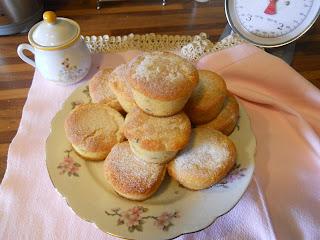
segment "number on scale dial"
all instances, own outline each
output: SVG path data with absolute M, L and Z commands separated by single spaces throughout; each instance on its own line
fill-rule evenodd
M 241 23 L 246 30 L 251 33 L 257 36 L 270 38 L 279 37 L 289 33 L 295 30 L 305 19 L 308 15 L 313 4 L 313 0 L 254 0 L 256 1 L 248 0 L 235 0 L 235 6 L 237 15 Z

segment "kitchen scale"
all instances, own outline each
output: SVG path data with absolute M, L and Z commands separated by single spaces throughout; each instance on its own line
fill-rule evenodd
M 290 64 L 293 57 L 295 46 L 294 40 L 295 41 L 310 29 L 317 19 L 320 13 L 320 0 L 225 0 L 225 12 L 229 24 L 226 28 L 220 39 L 228 35 L 233 31 L 238 34 L 247 41 L 257 46 L 265 48 L 270 53 L 280 57 Z

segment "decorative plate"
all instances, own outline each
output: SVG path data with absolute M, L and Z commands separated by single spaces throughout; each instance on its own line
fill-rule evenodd
M 63 107 L 54 118 L 52 122 L 51 133 L 47 139 L 46 150 L 46 161 L 49 174 L 54 186 L 65 198 L 68 204 L 81 218 L 93 223 L 103 231 L 112 235 L 127 239 L 171 239 L 183 234 L 201 230 L 211 225 L 215 219 L 229 211 L 239 200 L 248 186 L 254 171 L 254 160 L 256 141 L 250 126 L 249 118 L 244 109 L 240 105 L 240 119 L 238 125 L 231 136 L 237 148 L 237 163 L 228 176 L 219 183 L 208 189 L 197 191 L 191 191 L 181 187 L 178 183 L 167 176 L 158 191 L 149 199 L 141 202 L 131 201 L 121 197 L 115 193 L 105 180 L 103 174 L 103 162 L 96 162 L 86 161 L 77 155 L 66 138 L 64 130 L 64 121 L 67 115 L 76 105 L 91 101 L 88 91 L 88 87 L 86 84 L 76 89 L 66 101 Z

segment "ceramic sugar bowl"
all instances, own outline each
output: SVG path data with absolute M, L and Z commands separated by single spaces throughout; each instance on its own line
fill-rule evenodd
M 36 68 L 46 79 L 56 83 L 65 85 L 74 83 L 80 81 L 88 72 L 91 65 L 91 56 L 89 50 L 80 36 L 80 27 L 76 22 L 70 19 L 59 17 L 57 18 L 55 13 L 51 11 L 48 11 L 43 14 L 43 20 L 32 27 L 28 34 L 28 39 L 31 44 L 21 44 L 18 46 L 17 53 L 22 60 Z M 35 55 L 35 61 L 27 57 L 23 52 L 25 50 L 29 50 Z

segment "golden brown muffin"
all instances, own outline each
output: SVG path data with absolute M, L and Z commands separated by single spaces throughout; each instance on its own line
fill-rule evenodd
M 113 91 L 122 107 L 126 112 L 130 112 L 136 106 L 131 89 L 131 88 L 128 81 L 128 66 L 124 64 L 121 64 L 112 71 L 109 78 L 109 85 L 112 91 Z
M 99 71 L 90 79 L 89 84 L 89 93 L 92 99 L 93 104 L 94 103 L 104 103 L 118 111 L 122 112 L 123 110 L 115 95 L 110 88 L 108 83 L 110 74 L 113 70 L 108 68 L 107 69 L 103 69 Z
M 220 181 L 232 168 L 235 163 L 236 157 L 236 150 L 235 146 L 231 140 L 220 132 L 215 130 L 209 131 L 204 128 L 194 128 L 192 135 L 191 140 L 187 147 L 177 155 L 175 159 L 169 163 L 167 168 L 170 176 L 171 176 L 181 184 L 187 188 L 194 190 L 198 190 L 207 188 Z
M 130 62 L 129 81 L 132 88 L 133 96 L 137 105 L 144 111 L 149 114 L 156 116 L 171 116 L 183 109 L 184 106 L 198 82 L 198 73 L 195 67 L 190 63 L 181 57 L 169 52 L 154 52 L 150 53 L 146 53 L 136 58 Z
M 165 166 L 156 164 L 148 163 L 142 160 L 135 156 L 131 150 L 128 142 L 123 142 L 114 146 L 104 162 L 104 172 L 107 180 L 118 194 L 128 199 L 135 200 L 143 200 L 149 198 L 152 194 L 156 192 L 165 176 L 166 171 Z
M 124 122 L 124 118 L 120 113 L 104 104 L 89 103 L 80 105 L 70 112 L 65 121 L 65 131 L 68 139 L 77 153 L 85 158 L 89 160 L 104 160 L 114 145 L 124 140 L 124 136 L 122 130 Z
M 229 92 L 222 110 L 216 118 L 210 122 L 209 123 L 197 126 L 198 127 L 203 127 L 211 130 L 212 129 L 218 130 L 225 134 L 226 135 L 230 135 L 233 131 L 236 125 L 239 118 L 239 105 L 235 97 L 230 93 Z
M 204 70 L 199 70 L 199 82 L 196 88 L 194 89 L 192 94 L 186 105 L 184 110 L 190 119 L 193 124 L 203 124 L 208 122 L 215 118 L 218 115 L 222 108 L 227 94 L 227 90 L 225 82 L 222 77 L 215 73 L 210 71 Z
M 169 117 L 155 117 L 145 113 L 137 107 L 127 114 L 125 119 L 124 132 L 125 135 L 129 141 L 132 150 L 138 157 L 143 159 L 148 162 L 157 163 L 164 163 L 172 159 L 176 154 L 180 150 L 188 143 L 191 132 L 191 124 L 186 114 L 182 112 Z

